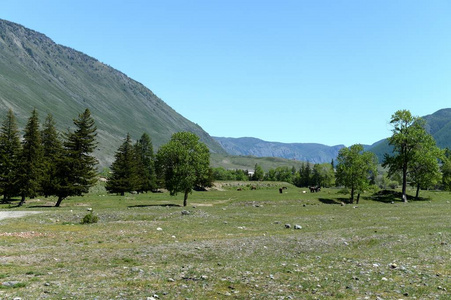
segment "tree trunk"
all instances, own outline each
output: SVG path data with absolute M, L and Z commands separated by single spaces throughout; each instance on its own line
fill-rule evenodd
M 417 199 L 419 198 L 420 184 L 417 184 L 416 194 L 415 199 L 419 200 Z
M 359 204 L 360 194 L 359 192 L 357 195 L 356 204 Z
M 62 196 L 59 196 L 56 205 L 55 203 L 55 207 L 60 207 L 61 202 L 66 198 Z
M 25 194 L 22 194 L 21 200 L 19 204 L 18 205 L 19 207 L 23 205 L 25 202 Z
M 184 199 L 183 206 L 187 206 L 187 201 L 189 190 L 186 190 L 184 195 Z
M 123 196 L 125 195 L 125 192 L 123 191 L 122 190 L 120 195 Z
M 354 188 L 351 188 L 351 195 L 350 202 L 351 204 L 354 203 Z
M 407 182 L 407 165 L 403 166 L 403 175 L 402 192 L 402 198 L 403 202 L 407 202 L 406 190 Z

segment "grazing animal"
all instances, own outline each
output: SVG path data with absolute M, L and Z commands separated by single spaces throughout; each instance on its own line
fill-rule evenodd
M 279 193 L 283 193 L 283 188 L 279 188 Z
M 312 192 L 313 194 L 313 192 L 317 192 L 321 191 L 321 188 L 318 186 L 311 186 L 313 187 L 309 187 L 311 193 Z

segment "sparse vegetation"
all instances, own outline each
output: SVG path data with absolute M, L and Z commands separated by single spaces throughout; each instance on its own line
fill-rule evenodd
M 28 201 L 22 209 L 43 211 L 42 213 L 17 219 L 0 220 L 2 257 L 0 266 L 1 282 L 0 297 L 7 299 L 19 297 L 23 299 L 52 298 L 144 299 L 157 295 L 161 299 L 269 299 L 355 299 L 368 297 L 372 299 L 447 299 L 451 285 L 451 231 L 448 220 L 451 212 L 451 194 L 447 192 L 424 191 L 422 199 L 404 204 L 399 199 L 400 191 L 362 194 L 359 207 L 339 204 L 348 201 L 334 189 L 326 189 L 314 194 L 285 183 L 269 182 L 257 182 L 260 188 L 237 191 L 236 187 L 244 182 L 217 182 L 216 187 L 207 192 L 194 192 L 187 209 L 178 205 L 183 200 L 183 195 L 172 197 L 167 193 L 116 196 L 108 195 L 98 186 L 95 193 L 67 199 L 58 211 L 51 207 L 55 199 L 36 199 Z M 99 217 L 99 222 L 86 227 L 78 223 L 88 207 L 92 207 Z M 279 195 L 278 188 L 283 185 L 289 188 Z M 285 224 L 292 224 L 291 229 L 285 229 Z M 294 225 L 300 225 L 303 229 L 295 230 Z M 186 209 L 190 214 L 181 214 Z

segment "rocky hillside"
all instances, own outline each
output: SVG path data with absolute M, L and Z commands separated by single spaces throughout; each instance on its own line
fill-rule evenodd
M 72 125 L 72 120 L 88 107 L 97 123 L 99 145 L 96 155 L 104 167 L 111 163 L 114 152 L 128 132 L 135 139 L 139 138 L 143 132 L 147 132 L 151 137 L 155 147 L 167 142 L 172 134 L 179 131 L 190 131 L 200 136 L 201 140 L 208 145 L 212 152 L 225 153 L 221 146 L 200 127 L 180 115 L 147 88 L 115 69 L 87 55 L 70 48 L 56 44 L 46 36 L 17 24 L 0 19 L 0 113 L 1 121 L 9 107 L 13 110 L 22 129 L 33 108 L 38 109 L 42 122 L 48 113 L 52 113 L 60 130 L 64 131 Z

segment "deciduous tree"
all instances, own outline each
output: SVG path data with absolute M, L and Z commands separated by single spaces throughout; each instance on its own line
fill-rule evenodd
M 171 140 L 160 148 L 157 153 L 157 166 L 158 172 L 164 181 L 164 185 L 169 191 L 171 195 L 175 195 L 180 192 L 185 194 L 183 204 L 186 207 L 188 195 L 197 185 L 201 185 L 210 179 L 210 155 L 209 150 L 206 145 L 199 141 L 199 139 L 195 134 L 187 132 L 180 132 L 172 135 Z
M 415 117 L 407 110 L 399 110 L 392 115 L 391 122 L 393 135 L 388 139 L 389 144 L 393 146 L 393 151 L 392 155 L 385 154 L 383 166 L 389 168 L 389 176 L 397 172 L 401 172 L 402 178 L 402 201 L 407 202 L 406 188 L 409 172 L 414 172 L 414 166 L 421 157 L 421 149 L 425 149 L 425 145 L 430 141 L 430 138 L 424 127 L 425 121 L 419 117 Z
M 418 200 L 420 188 L 427 188 L 440 182 L 442 174 L 441 173 L 439 163 L 439 159 L 443 160 L 444 154 L 442 150 L 437 147 L 434 138 L 430 134 L 426 134 L 416 150 L 409 168 L 409 178 L 411 185 L 416 187 L 416 194 L 415 198 Z
M 374 154 L 370 152 L 363 152 L 363 146 L 359 144 L 355 144 L 348 148 L 344 148 L 340 149 L 337 159 L 336 183 L 351 189 L 351 195 L 350 200 L 352 204 L 354 201 L 354 193 L 357 192 L 357 204 L 359 201 L 361 191 L 362 193 L 369 185 L 370 181 L 370 177 L 376 174 L 377 160 Z

